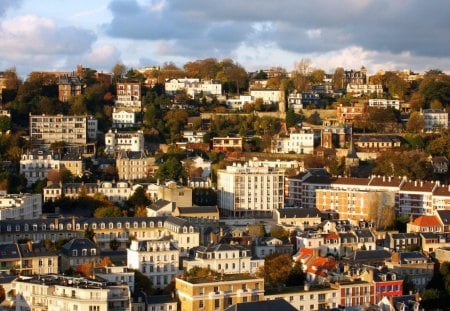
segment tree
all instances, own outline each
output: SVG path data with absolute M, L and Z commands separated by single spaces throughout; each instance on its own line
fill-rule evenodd
M 423 117 L 419 112 L 415 111 L 411 112 L 411 113 L 406 125 L 406 129 L 408 132 L 415 133 L 422 132 L 424 128 L 425 124 Z
M 286 230 L 281 226 L 272 226 L 270 233 L 270 236 L 281 240 L 284 241 L 286 241 L 289 237 L 289 232 Z
M 152 283 L 150 279 L 143 274 L 137 270 L 135 270 L 135 283 L 134 292 L 137 293 L 142 291 L 148 295 L 153 295 L 155 294 L 155 290 Z
M 266 233 L 265 230 L 264 225 L 260 224 L 254 224 L 250 225 L 247 225 L 246 229 L 247 229 L 248 234 L 252 237 L 258 237 L 256 238 L 263 237 L 264 237 Z
M 155 176 L 156 178 L 161 180 L 162 181 L 171 180 L 175 180 L 175 181 L 186 178 L 186 173 L 180 161 L 176 158 L 172 156 L 173 157 L 170 157 L 159 166 L 157 172 L 156 170 Z
M 85 262 L 85 263 L 78 265 L 76 269 L 76 272 L 82 275 L 82 276 L 90 278 L 93 274 L 93 269 L 94 265 L 93 262 Z
M 128 199 L 126 203 L 126 205 L 130 206 L 131 207 L 135 207 L 146 206 L 150 204 L 150 200 L 147 195 L 145 190 L 144 187 L 138 187 L 134 192 Z
M 295 113 L 293 109 L 289 109 L 286 113 L 286 126 L 288 127 L 292 127 L 296 125 L 300 122 L 302 121 L 302 116 L 299 114 Z
M 101 258 L 99 262 L 97 264 L 98 267 L 111 267 L 113 264 L 110 257 L 108 256 Z
M 84 237 L 94 242 L 95 233 L 93 229 L 89 227 L 87 228 L 86 228 L 84 233 Z
M 116 206 L 111 206 L 113 207 L 100 207 L 95 210 L 93 215 L 95 218 L 110 217 L 118 217 L 122 216 L 122 212 L 120 208 Z
M 336 68 L 332 78 L 333 88 L 336 90 L 343 90 L 346 86 L 345 76 L 345 72 L 344 68 L 340 67 L 337 67 L 339 68 Z
M 118 81 L 126 72 L 126 67 L 124 64 L 120 63 L 116 63 L 112 69 L 112 71 L 115 81 Z
M 323 81 L 325 77 L 325 71 L 321 69 L 315 69 L 310 73 L 309 78 L 312 84 L 318 84 L 323 83 Z
M 6 116 L 0 116 L 0 134 L 3 133 L 5 133 L 11 129 L 11 121 L 10 117 Z
M 274 289 L 279 290 L 285 285 L 291 274 L 293 268 L 292 265 L 292 257 L 288 254 L 280 254 L 276 253 L 265 257 L 264 262 L 264 266 L 259 270 L 257 274 L 262 277 L 264 277 L 265 284 L 269 287 Z
M 306 279 L 306 275 L 304 271 L 303 270 L 302 263 L 298 261 L 294 265 L 290 274 L 289 275 L 288 279 L 286 281 L 286 285 L 289 286 L 297 286 L 304 285 Z

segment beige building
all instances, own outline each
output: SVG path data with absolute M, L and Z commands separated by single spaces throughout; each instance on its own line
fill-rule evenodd
M 252 277 L 246 274 L 232 274 L 230 275 L 199 277 L 193 277 L 184 279 L 176 278 L 175 289 L 180 302 L 180 311 L 195 311 L 199 310 L 208 311 L 222 311 L 233 304 L 247 302 L 262 301 L 264 294 L 264 279 Z
M 28 278 L 23 277 L 16 279 L 13 283 L 13 288 L 16 294 L 16 298 L 15 302 L 16 310 L 33 310 L 60 311 L 64 310 L 81 311 L 106 311 L 110 310 L 121 311 L 130 311 L 130 292 L 126 284 L 118 284 L 114 285 L 108 284 L 105 280 L 93 279 L 89 279 L 78 277 L 70 277 L 58 275 L 41 275 Z
M 90 140 L 95 140 L 97 135 L 97 119 L 91 116 L 85 116 L 77 115 L 73 116 L 59 115 L 30 115 L 30 139 L 33 141 L 43 141 L 47 143 L 61 142 L 65 142 L 69 144 L 86 144 Z
M 122 151 L 118 153 L 116 160 L 116 164 L 118 175 L 120 180 L 125 180 L 129 181 L 134 180 L 141 180 L 147 178 L 151 176 L 153 171 L 153 167 L 155 163 L 155 158 L 149 156 L 144 152 Z
M 176 207 L 192 207 L 192 190 L 191 188 L 180 185 L 173 181 L 171 181 L 164 184 L 159 185 L 158 192 L 158 198 L 171 202 L 174 202 Z
M 70 98 L 82 94 L 83 88 L 84 86 L 80 78 L 80 77 L 72 75 L 71 76 L 67 75 L 60 75 L 57 82 L 58 86 L 58 99 L 63 102 L 68 102 Z

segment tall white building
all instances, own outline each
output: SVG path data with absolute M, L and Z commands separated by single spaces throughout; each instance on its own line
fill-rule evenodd
M 274 103 L 278 103 L 282 100 L 283 96 L 283 91 L 282 91 L 278 89 L 251 89 L 250 92 L 250 96 L 256 100 L 256 99 L 260 98 L 262 99 L 264 103 L 269 104 Z
M 0 196 L 0 220 L 13 220 L 30 219 L 34 219 L 39 218 L 42 214 L 42 194 L 4 194 Z
M 47 143 L 60 142 L 65 142 L 71 144 L 86 144 L 88 140 L 95 140 L 97 135 L 97 120 L 91 116 L 82 116 L 80 115 L 76 116 L 54 115 L 30 115 L 29 117 L 30 121 L 30 139 L 33 141 L 43 141 Z
M 232 166 L 228 166 L 224 169 L 218 171 L 218 201 L 219 207 L 223 212 L 234 216 L 264 214 L 271 214 L 274 209 L 280 209 L 284 207 L 284 171 L 277 169 L 264 166 L 251 166 L 248 164 L 235 164 Z
M 114 153 L 121 150 L 130 151 L 144 151 L 144 135 L 141 130 L 133 132 L 118 132 L 117 130 L 113 131 L 111 130 L 105 134 L 105 152 L 109 154 L 116 154 Z
M 171 239 L 168 237 L 164 237 L 157 240 L 132 241 L 130 246 L 127 250 L 127 260 L 128 268 L 139 270 L 143 274 L 148 277 L 156 288 L 165 288 L 179 273 L 179 261 L 180 251 L 171 243 Z
M 136 125 L 136 113 L 133 111 L 129 111 L 123 108 L 115 108 L 113 109 L 112 118 L 112 127 L 115 128 L 126 128 L 135 127 Z

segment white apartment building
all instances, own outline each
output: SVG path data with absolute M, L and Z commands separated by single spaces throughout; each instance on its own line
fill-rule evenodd
M 30 115 L 29 117 L 30 121 L 30 139 L 33 141 L 43 141 L 47 143 L 64 142 L 71 144 L 86 144 L 88 140 L 95 140 L 97 135 L 97 120 L 91 116 L 82 116 L 80 115 L 76 116 L 54 115 Z
M 368 95 L 372 94 L 381 95 L 383 94 L 383 89 L 381 84 L 353 84 L 349 83 L 348 85 L 347 83 L 347 90 L 346 88 L 347 93 L 352 94 L 356 97 L 364 95 Z
M 238 216 L 248 214 L 271 214 L 274 209 L 282 209 L 284 206 L 284 171 L 263 166 L 251 166 L 248 164 L 233 164 L 233 166 L 228 166 L 224 169 L 218 170 L 218 201 L 219 207 L 222 211 L 231 215 Z
M 280 102 L 283 97 L 283 91 L 282 91 L 278 89 L 251 89 L 250 92 L 250 96 L 256 100 L 256 99 L 260 98 L 264 101 L 263 102 L 267 104 L 276 103 Z
M 192 259 L 183 261 L 183 266 L 186 271 L 188 271 L 194 267 L 209 268 L 215 271 L 226 274 L 247 273 L 253 274 L 257 272 L 258 268 L 264 265 L 264 259 L 256 259 L 252 260 L 251 250 L 241 246 L 235 246 L 227 244 L 218 244 L 216 245 L 198 247 L 195 251 L 195 257 Z
M 47 177 L 49 171 L 54 170 L 60 170 L 60 160 L 58 155 L 52 153 L 41 151 L 35 151 L 35 152 L 24 154 L 22 154 L 20 162 L 20 174 L 24 174 L 24 175 L 27 180 L 27 186 L 30 186 L 37 181 L 43 179 Z
M 129 111 L 122 108 L 115 108 L 113 109 L 112 118 L 112 127 L 115 128 L 128 128 L 135 127 L 136 125 L 136 113 L 133 111 Z
M 188 130 L 184 130 L 182 133 L 182 137 L 189 143 L 202 143 L 203 141 L 204 135 L 207 133 L 204 131 L 198 131 Z
M 165 85 L 165 89 L 167 93 L 173 93 L 184 90 L 189 96 L 194 97 L 202 92 L 206 95 L 211 95 L 218 96 L 222 94 L 222 85 L 219 83 L 217 83 L 213 80 L 205 81 L 201 81 L 196 78 L 186 78 L 182 79 L 173 79 L 166 81 Z
M 163 238 L 156 240 L 132 241 L 130 246 L 127 250 L 127 264 L 129 268 L 138 270 L 150 279 L 156 288 L 164 288 L 180 273 L 179 268 L 179 261 L 180 251 L 174 246 L 169 237 L 163 237 Z
M 288 137 L 281 137 L 279 136 L 274 138 L 272 144 L 272 153 L 291 153 L 293 152 L 299 154 L 312 154 L 314 150 L 314 134 L 312 131 L 302 130 L 302 131 L 290 133 Z
M 118 151 L 122 150 L 129 151 L 144 151 L 144 136 L 143 131 L 139 130 L 134 132 L 119 132 L 116 130 L 109 130 L 109 132 L 105 134 L 105 152 L 108 154 L 114 154 Z
M 42 194 L 0 194 L 0 220 L 13 220 L 30 219 L 34 219 L 39 218 L 42 214 Z
M 235 98 L 231 99 L 231 98 L 226 100 L 226 104 L 228 108 L 236 110 L 243 110 L 244 106 L 244 105 L 252 103 L 254 100 L 255 99 L 251 96 L 247 95 L 240 95 L 239 98 Z
M 397 110 L 400 110 L 400 100 L 390 99 L 369 99 L 369 107 L 381 108 L 385 109 L 389 108 L 393 108 Z
M 64 310 L 83 311 L 105 311 L 109 310 L 122 311 L 130 311 L 130 292 L 127 285 L 112 285 L 100 279 L 90 279 L 79 277 L 71 277 L 59 275 L 40 275 L 29 278 L 21 277 L 14 280 L 12 286 L 16 294 L 15 304 L 16 310 L 35 310 L 58 311 Z
M 435 132 L 449 128 L 448 127 L 448 113 L 443 110 L 439 109 L 425 109 L 421 111 L 421 115 L 423 116 L 424 122 L 424 131 L 427 132 Z
M 135 272 L 127 267 L 125 266 L 111 266 L 109 267 L 100 267 L 94 268 L 95 275 L 106 280 L 110 282 L 126 283 L 132 293 L 134 291 L 135 283 Z

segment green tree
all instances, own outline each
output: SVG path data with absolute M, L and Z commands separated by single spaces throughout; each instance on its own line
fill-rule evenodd
M 289 109 L 286 113 L 286 126 L 288 127 L 292 127 L 302 121 L 302 116 L 299 114 L 295 113 L 293 109 Z
M 157 292 L 156 291 L 153 287 L 151 280 L 139 271 L 135 269 L 135 283 L 134 292 L 137 293 L 142 291 L 148 295 L 153 295 Z
M 94 230 L 92 228 L 88 227 L 89 228 L 86 228 L 84 233 L 84 237 L 94 242 L 95 234 Z
M 276 226 L 276 225 L 271 227 L 270 236 L 276 238 L 280 239 L 280 240 L 284 241 L 288 240 L 289 236 L 289 232 L 282 227 L 280 226 Z
M 303 269 L 301 262 L 295 262 L 295 263 L 290 274 L 289 275 L 287 280 L 286 281 L 286 285 L 289 286 L 297 286 L 304 285 L 306 279 L 306 275 Z
M 128 199 L 125 204 L 130 207 L 135 207 L 146 206 L 150 204 L 150 201 L 148 197 L 144 188 L 145 187 L 138 187 L 134 192 Z
M 112 70 L 113 76 L 115 81 L 119 81 L 120 78 L 123 77 L 126 72 L 126 67 L 124 64 L 120 63 L 116 63 L 113 67 Z
M 11 121 L 10 117 L 6 116 L 0 116 L 0 133 L 5 133 L 11 129 Z
M 173 157 L 169 157 L 168 159 L 161 164 L 155 174 L 156 178 L 161 180 L 162 181 L 171 180 L 175 180 L 176 181 L 180 179 L 185 179 L 186 177 L 186 173 L 181 163 L 177 158 Z

